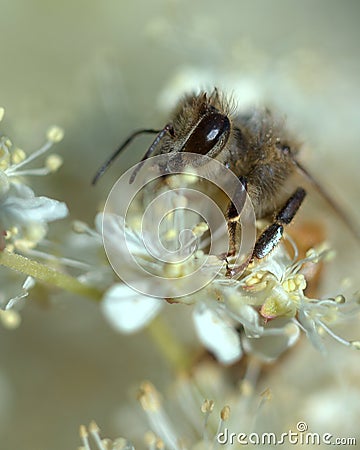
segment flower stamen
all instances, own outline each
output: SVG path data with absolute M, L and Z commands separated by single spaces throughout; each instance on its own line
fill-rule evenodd
M 172 449 L 178 449 L 176 434 L 168 417 L 162 407 L 159 393 L 151 383 L 146 381 L 141 384 L 138 396 L 138 399 L 143 409 L 147 415 L 151 427 L 160 439 L 156 444 L 157 448 L 160 442 L 164 443 Z M 163 448 L 162 443 L 159 448 Z
M 57 127 L 52 127 L 47 134 L 47 142 L 37 150 L 26 157 L 26 153 L 20 149 L 15 149 L 12 154 L 12 160 L 13 164 L 7 167 L 5 170 L 6 175 L 10 176 L 31 175 L 45 175 L 54 171 L 61 166 L 62 162 L 61 158 L 57 155 L 50 155 L 47 160 L 44 168 L 24 170 L 20 171 L 18 170 L 44 154 L 52 147 L 54 143 L 60 142 L 63 136 L 63 132 L 61 128 Z M 12 143 L 9 140 L 10 148 Z M 5 146 L 9 148 L 9 145 Z
M 85 426 L 83 425 L 81 425 L 79 429 L 79 433 L 81 441 L 82 441 L 83 447 L 86 450 L 91 450 L 89 443 L 89 438 L 88 440 L 89 435 L 87 430 Z
M 95 442 L 99 450 L 106 450 L 106 448 L 104 446 L 100 436 L 100 429 L 96 423 L 95 421 L 91 421 L 89 425 L 89 431 Z
M 336 334 L 326 325 L 321 321 L 319 320 L 317 320 L 318 325 L 333 338 L 340 343 L 346 346 L 353 346 L 352 342 L 345 339 L 341 337 Z

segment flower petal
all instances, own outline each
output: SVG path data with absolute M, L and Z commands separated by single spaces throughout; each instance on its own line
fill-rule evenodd
M 68 215 L 68 210 L 65 203 L 45 197 L 36 197 L 31 189 L 27 186 L 20 184 L 12 184 L 7 197 L 1 206 L 2 216 L 2 221 L 7 221 L 11 225 L 20 223 L 21 224 L 25 224 L 37 222 L 43 223 L 60 219 Z
M 194 311 L 193 318 L 198 336 L 205 346 L 207 348 L 214 353 L 217 359 L 224 364 L 231 364 L 241 358 L 242 352 L 239 335 L 231 325 L 226 318 L 221 317 L 217 312 L 200 304 Z
M 244 336 L 242 340 L 243 345 L 246 352 L 257 356 L 264 361 L 269 362 L 273 361 L 281 355 L 285 351 L 296 343 L 300 335 L 300 330 L 298 326 L 287 319 L 279 318 L 280 319 L 275 319 L 269 322 L 267 327 L 265 328 L 262 336 L 258 338 L 252 338 L 248 336 Z
M 298 320 L 300 324 L 301 324 L 307 335 L 307 336 L 314 347 L 322 353 L 326 353 L 326 349 L 321 337 L 317 329 L 315 321 L 311 317 L 310 315 L 305 313 L 304 309 L 299 309 L 298 314 Z
M 161 308 L 164 300 L 143 295 L 135 291 L 125 284 L 115 284 L 106 292 L 101 305 L 103 313 L 112 326 L 117 330 L 124 333 L 132 333 L 137 331 L 149 323 L 155 316 Z
M 258 312 L 253 307 L 245 303 L 248 301 L 248 297 L 241 295 L 242 293 L 237 291 L 233 292 L 230 288 L 229 291 L 225 293 L 224 299 L 224 303 L 235 319 L 242 324 L 245 330 L 247 335 L 253 337 L 260 337 L 263 331 L 263 327 L 260 323 L 259 316 Z

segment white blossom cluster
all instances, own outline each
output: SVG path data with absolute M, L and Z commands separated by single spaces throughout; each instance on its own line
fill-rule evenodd
M 194 326 L 201 342 L 222 364 L 232 364 L 241 358 L 245 352 L 254 354 L 266 361 L 272 361 L 298 340 L 301 330 L 307 335 L 315 347 L 325 351 L 323 340 L 324 333 L 330 335 L 343 344 L 358 348 L 359 342 L 349 342 L 336 335 L 329 326 L 341 319 L 358 313 L 358 306 L 356 302 L 346 301 L 342 295 L 329 299 L 318 299 L 308 298 L 306 294 L 307 281 L 303 269 L 317 264 L 321 261 L 331 258 L 332 252 L 324 248 L 309 249 L 305 258 L 299 259 L 295 244 L 293 244 L 294 255 L 290 256 L 283 242 L 266 258 L 252 262 L 240 276 L 228 277 L 229 272 L 223 259 L 214 255 L 207 255 L 201 248 L 202 233 L 197 233 L 199 251 L 192 252 L 189 245 L 189 255 L 182 263 L 171 268 L 172 279 L 179 279 L 178 289 L 180 293 L 187 279 L 186 275 L 201 266 L 202 271 L 211 271 L 216 274 L 212 281 L 192 294 L 170 298 L 158 298 L 145 295 L 124 283 L 115 283 L 106 291 L 101 305 L 104 313 L 111 324 L 120 332 L 129 333 L 135 332 L 148 325 L 164 306 L 165 302 L 192 305 Z M 111 242 L 119 261 L 127 261 L 124 251 L 126 243 L 130 243 L 132 253 L 156 274 L 168 271 L 166 264 L 151 255 L 143 244 L 142 236 L 121 218 L 105 213 L 103 219 L 103 231 Z M 151 276 L 141 281 L 145 292 L 151 283 L 154 292 L 159 281 L 156 276 Z M 180 230 L 176 228 L 172 233 L 166 232 L 167 237 L 172 236 L 175 246 Z M 174 223 L 184 223 L 185 218 L 178 218 Z M 182 215 L 184 210 L 178 209 L 175 214 Z M 163 278 L 160 283 L 167 283 Z M 199 225 L 199 229 L 207 229 Z
M 46 141 L 41 148 L 29 154 L 19 148 L 5 135 L 0 135 L 0 252 L 27 254 L 31 253 L 46 236 L 49 222 L 64 218 L 68 213 L 67 206 L 63 202 L 44 196 L 37 196 L 27 183 L 28 176 L 45 175 L 55 172 L 62 164 L 62 158 L 55 154 L 48 155 L 42 167 L 30 167 L 32 162 L 36 160 L 49 151 L 52 146 L 63 138 L 63 131 L 58 127 L 53 126 L 49 129 L 46 136 Z M 20 322 L 15 310 L 11 311 L 21 300 L 27 296 L 29 291 L 35 284 L 35 280 L 30 276 L 25 276 L 3 269 L 0 273 L 1 290 L 0 295 L 0 317 L 5 325 L 9 327 L 14 327 Z M 0 112 L 1 120 L 5 112 L 2 108 Z

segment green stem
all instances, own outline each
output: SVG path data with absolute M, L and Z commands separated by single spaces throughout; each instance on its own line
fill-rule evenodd
M 20 255 L 3 250 L 0 254 L 0 265 L 7 267 L 32 277 L 41 282 L 58 287 L 66 291 L 87 297 L 100 302 L 102 296 L 102 292 L 95 288 L 84 284 L 71 276 L 58 271 L 43 264 Z M 159 316 L 150 323 L 147 329 L 152 339 L 165 359 L 177 371 L 187 370 L 191 364 L 191 359 L 188 353 L 181 344 L 174 336 L 169 326 Z
M 18 271 L 34 278 L 39 281 L 58 287 L 69 292 L 84 296 L 100 302 L 102 296 L 102 292 L 95 288 L 84 284 L 72 276 L 65 274 L 38 262 L 17 254 L 9 252 L 5 250 L 0 253 L 0 264 L 11 269 Z
M 149 334 L 159 350 L 161 352 L 165 359 L 177 372 L 187 370 L 191 365 L 191 359 L 189 354 L 181 344 L 178 339 L 176 339 L 170 328 L 160 316 L 158 316 L 148 325 L 147 330 Z

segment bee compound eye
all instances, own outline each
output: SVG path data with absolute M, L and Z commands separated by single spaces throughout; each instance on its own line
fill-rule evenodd
M 211 112 L 203 117 L 197 125 L 183 145 L 182 151 L 205 155 L 212 152 L 220 141 L 223 140 L 223 146 L 226 142 L 230 131 L 230 121 L 228 117 L 220 113 Z M 218 152 L 222 149 L 220 148 Z

